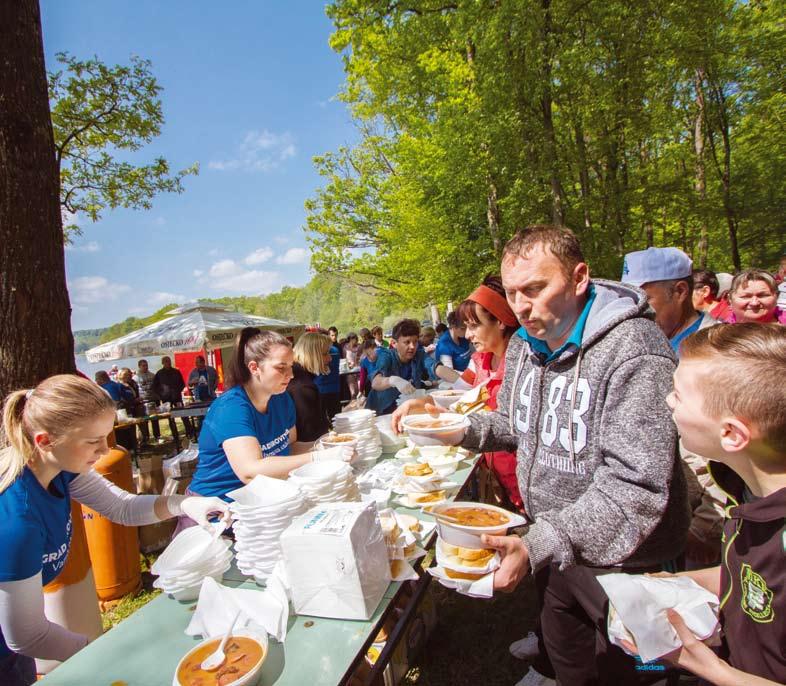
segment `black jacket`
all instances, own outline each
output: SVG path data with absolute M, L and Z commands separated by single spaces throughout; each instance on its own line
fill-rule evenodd
M 295 403 L 296 411 L 296 425 L 298 441 L 315 441 L 329 431 L 330 424 L 327 412 L 318 389 L 314 381 L 315 375 L 307 371 L 300 364 L 296 363 L 293 366 L 293 378 L 289 383 L 287 390 Z
M 786 653 L 783 646 L 786 633 L 786 575 L 783 570 L 786 557 L 786 488 L 750 502 L 743 502 L 744 481 L 726 465 L 710 462 L 710 472 L 717 484 L 729 497 L 724 528 L 721 573 L 721 620 L 723 631 L 723 649 L 721 653 L 737 669 L 780 683 L 786 682 Z
M 185 385 L 181 372 L 177 368 L 172 367 L 160 369 L 155 373 L 153 384 L 153 390 L 157 397 L 164 402 L 178 403 L 181 402 L 181 393 Z

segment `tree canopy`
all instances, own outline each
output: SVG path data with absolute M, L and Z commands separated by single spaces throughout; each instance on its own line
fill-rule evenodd
M 159 96 L 161 89 L 152 73 L 150 61 L 132 55 L 129 65 L 107 66 L 96 57 L 81 61 L 67 53 L 58 53 L 57 60 L 65 68 L 48 74 L 51 114 L 55 140 L 55 152 L 61 180 L 60 197 L 61 206 L 71 217 L 81 214 L 96 222 L 104 210 L 118 208 L 149 209 L 156 194 L 163 192 L 183 193 L 183 178 L 198 173 L 198 163 L 172 174 L 166 158 L 158 157 L 149 164 L 135 164 L 130 156 L 159 135 L 164 121 L 162 106 Z M 78 225 L 72 220 L 64 227 L 66 234 L 79 231 Z
M 307 231 L 317 271 L 341 275 L 388 300 L 413 305 L 462 298 L 488 271 L 498 271 L 500 249 L 518 226 L 545 222 L 568 225 L 578 233 L 594 275 L 619 278 L 623 254 L 652 245 L 676 245 L 692 255 L 695 264 L 725 271 L 749 265 L 772 267 L 784 247 L 786 172 L 786 3 L 700 0 L 693 3 L 562 0 L 484 0 L 381 2 L 377 0 L 335 0 L 326 8 L 335 28 L 330 45 L 343 56 L 347 81 L 340 96 L 349 105 L 360 132 L 360 141 L 314 159 L 324 183 L 307 202 Z

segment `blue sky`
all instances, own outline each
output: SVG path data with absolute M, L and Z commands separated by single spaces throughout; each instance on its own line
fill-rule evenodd
M 168 302 L 201 297 L 269 293 L 287 285 L 302 285 L 310 279 L 308 250 L 302 228 L 305 218 L 304 202 L 321 183 L 311 158 L 356 139 L 348 109 L 334 98 L 344 81 L 340 57 L 327 46 L 332 28 L 321 2 L 304 0 L 239 0 L 225 3 L 203 0 L 166 2 L 143 0 L 128 2 L 41 0 L 46 67 L 56 69 L 55 53 L 66 50 L 81 59 L 95 55 L 108 64 L 127 63 L 132 53 L 151 60 L 160 86 L 166 122 L 161 136 L 144 149 L 139 159 L 150 160 L 162 154 L 176 170 L 199 161 L 201 174 L 186 179 L 183 195 L 158 195 L 151 211 L 109 210 L 97 224 L 77 217 L 84 234 L 65 252 L 74 329 L 103 327 L 132 315 L 147 315 Z

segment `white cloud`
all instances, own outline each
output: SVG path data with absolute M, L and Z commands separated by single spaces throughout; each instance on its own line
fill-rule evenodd
M 111 282 L 103 276 L 86 276 L 75 278 L 69 282 L 68 287 L 72 302 L 79 305 L 93 304 L 102 302 L 115 300 L 121 295 L 131 290 L 130 285 Z
M 266 247 L 255 250 L 244 258 L 244 263 L 248 265 L 255 265 L 263 263 L 269 260 L 273 255 L 273 251 L 269 248 Z
M 308 250 L 304 248 L 290 248 L 282 255 L 276 258 L 276 264 L 288 265 L 301 264 L 306 262 L 308 258 Z
M 271 292 L 280 285 L 280 272 L 248 269 L 241 264 L 231 259 L 224 259 L 213 264 L 208 271 L 209 281 L 205 277 L 202 282 L 207 282 L 213 290 L 221 292 L 231 292 L 245 294 L 262 294 Z
M 77 252 L 81 252 L 94 253 L 100 251 L 100 244 L 96 241 L 91 241 L 81 244 L 66 244 L 65 249 L 68 251 Z
M 226 160 L 214 160 L 208 163 L 209 168 L 219 171 L 227 171 L 236 170 L 269 172 L 274 170 L 280 166 L 282 162 L 295 156 L 297 152 L 293 136 L 288 132 L 277 134 L 265 129 L 261 131 L 252 130 L 248 132 L 237 149 L 234 158 Z
M 158 291 L 160 292 L 155 292 L 150 296 L 149 301 L 151 305 L 159 307 L 171 303 L 182 303 L 188 299 L 185 295 L 175 293 Z
M 204 271 L 199 269 L 195 269 L 192 273 L 193 273 L 193 276 L 198 278 L 204 275 Z
M 287 244 L 289 242 L 289 238 L 288 238 L 284 236 L 277 236 L 273 238 L 274 242 L 281 245 Z

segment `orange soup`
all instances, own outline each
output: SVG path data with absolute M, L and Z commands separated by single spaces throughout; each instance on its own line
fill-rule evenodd
M 484 527 L 499 526 L 505 524 L 510 521 L 509 517 L 497 511 L 484 508 L 460 507 L 454 507 L 440 510 L 438 514 L 443 514 L 447 517 L 457 520 L 457 523 L 467 526 Z
M 226 658 L 223 664 L 216 670 L 208 672 L 201 669 L 201 663 L 217 649 L 221 639 L 213 640 L 189 654 L 178 670 L 177 678 L 181 686 L 225 686 L 248 674 L 259 662 L 262 658 L 264 653 L 262 646 L 255 640 L 245 637 L 231 637 L 224 649 Z
M 329 436 L 321 440 L 324 443 L 336 443 L 349 442 L 355 440 L 356 436 L 349 434 L 336 434 L 338 435 Z
M 423 429 L 435 429 L 451 427 L 455 427 L 457 423 L 453 420 L 425 419 L 415 419 L 417 420 L 412 420 L 406 423 L 406 428 Z

